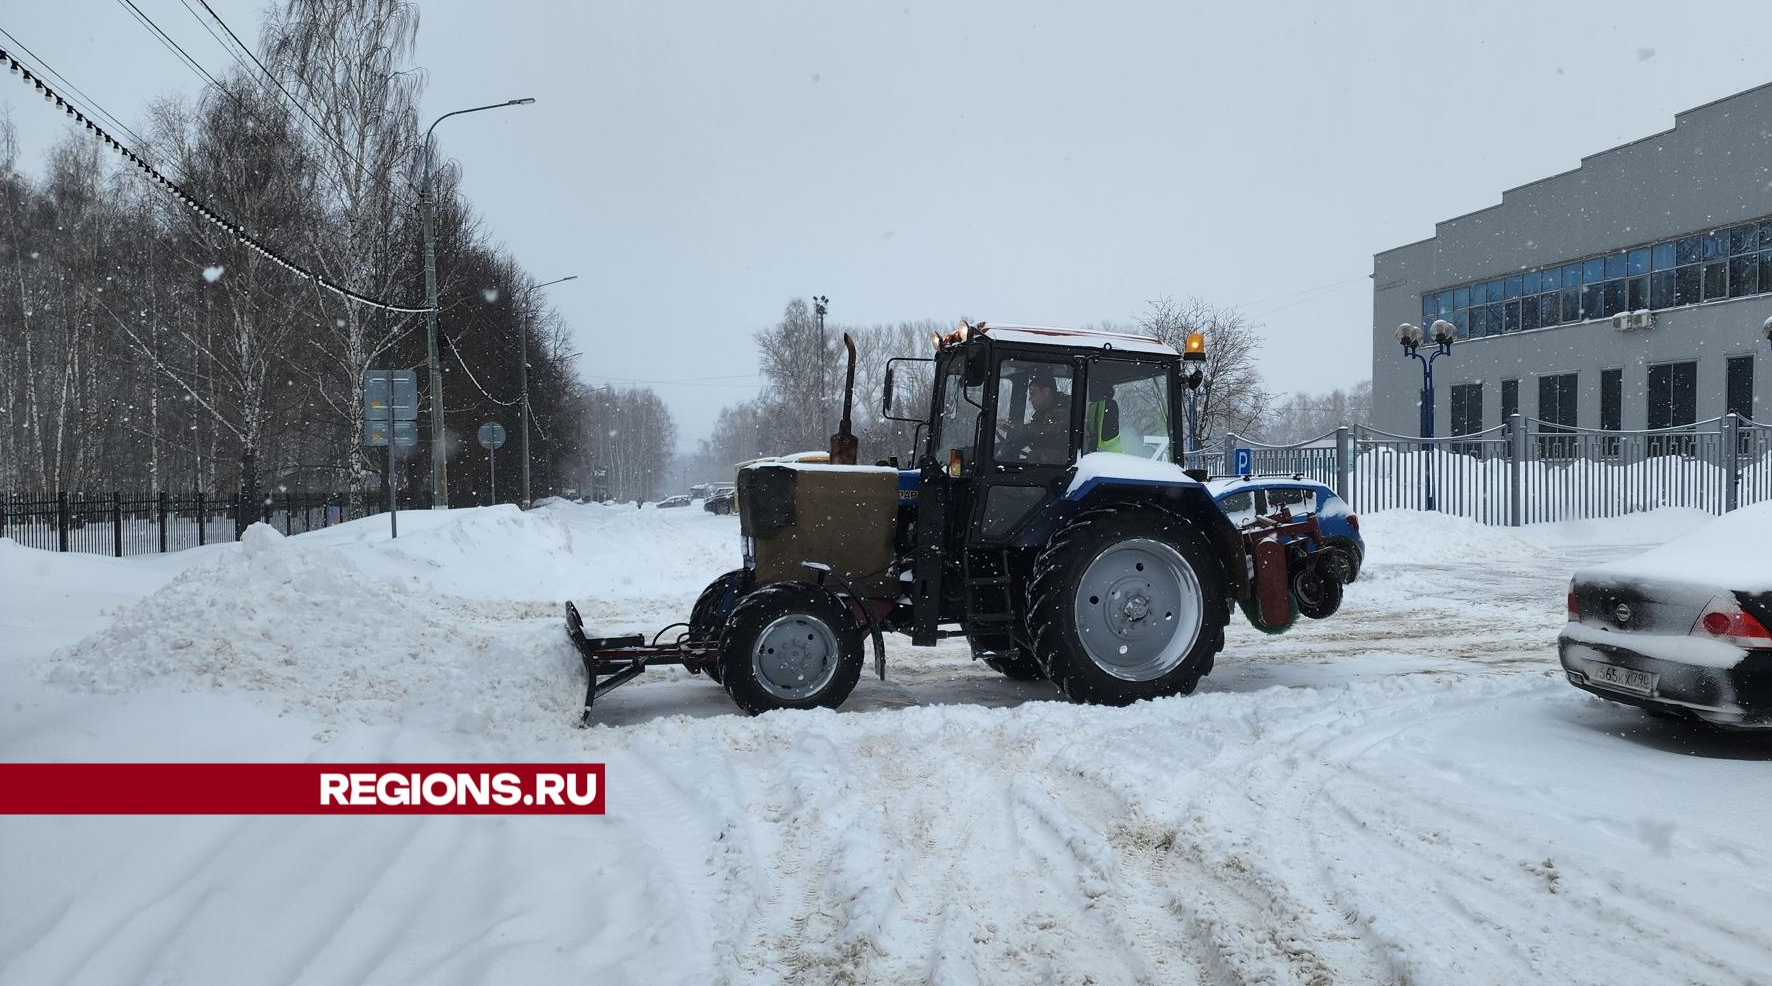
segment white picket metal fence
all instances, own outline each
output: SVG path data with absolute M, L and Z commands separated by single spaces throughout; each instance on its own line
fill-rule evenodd
M 1227 435 L 1216 472 L 1234 475 L 1236 449 L 1249 448 L 1252 474 L 1296 475 L 1330 484 L 1359 512 L 1404 508 L 1436 510 L 1489 524 L 1512 525 L 1570 519 L 1611 517 L 1663 507 L 1689 507 L 1719 514 L 1743 505 L 1772 499 L 1772 426 L 1732 415 L 1675 428 L 1631 431 L 1576 428 L 1516 415 L 1508 423 L 1478 433 L 1429 439 L 1398 435 L 1363 427 L 1345 427 L 1310 441 L 1275 447 Z

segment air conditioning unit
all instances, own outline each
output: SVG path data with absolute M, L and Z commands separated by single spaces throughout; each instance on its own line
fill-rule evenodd
M 1652 312 L 1644 310 L 1614 315 L 1611 319 L 1612 326 L 1615 330 L 1624 331 L 1636 329 L 1649 329 L 1653 327 L 1654 323 Z

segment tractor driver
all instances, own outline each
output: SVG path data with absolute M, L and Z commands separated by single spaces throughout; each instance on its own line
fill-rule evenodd
M 1046 463 L 1058 463 L 1068 460 L 1070 420 L 1069 396 L 1058 390 L 1053 372 L 1041 367 L 1030 374 L 1027 386 L 1028 421 L 1020 425 L 1009 424 L 1004 430 L 1001 448 L 1006 458 Z

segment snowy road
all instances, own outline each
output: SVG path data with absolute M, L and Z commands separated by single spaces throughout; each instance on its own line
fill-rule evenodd
M 706 679 L 666 673 L 610 695 L 592 731 L 570 728 L 583 675 L 558 626 L 557 600 L 571 595 L 602 628 L 647 630 L 681 618 L 701 585 L 735 560 L 736 523 L 690 511 L 621 511 L 563 506 L 524 515 L 505 510 L 418 514 L 395 547 L 371 521 L 315 535 L 146 559 L 60 558 L 0 542 L 0 760 L 600 760 L 609 763 L 606 818 L 3 818 L 0 830 L 0 983 L 461 983 L 581 980 L 601 983 L 1772 983 L 1772 740 L 1660 723 L 1577 692 L 1556 674 L 1554 644 L 1570 570 L 1674 535 L 1699 520 L 1683 513 L 1511 533 L 1409 512 L 1365 517 L 1372 559 L 1337 618 L 1271 638 L 1234 621 L 1227 650 L 1197 695 L 1120 710 L 1070 707 L 1043 686 L 1003 681 L 951 644 L 929 652 L 889 645 L 888 682 L 865 679 L 843 712 L 742 718 Z

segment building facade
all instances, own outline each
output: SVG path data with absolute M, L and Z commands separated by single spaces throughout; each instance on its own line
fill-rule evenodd
M 1772 350 L 1760 327 L 1772 313 L 1772 83 L 1678 114 L 1673 129 L 1584 158 L 1577 169 L 1504 192 L 1501 204 L 1437 224 L 1435 236 L 1374 256 L 1373 421 L 1376 428 L 1402 435 L 1418 435 L 1422 366 L 1404 355 L 1394 336 L 1398 324 L 1448 320 L 1459 330 L 1452 353 L 1435 361 L 1435 435 L 1469 434 L 1503 423 L 1513 411 L 1551 426 L 1634 430 L 1691 424 L 1731 412 L 1772 424 Z

